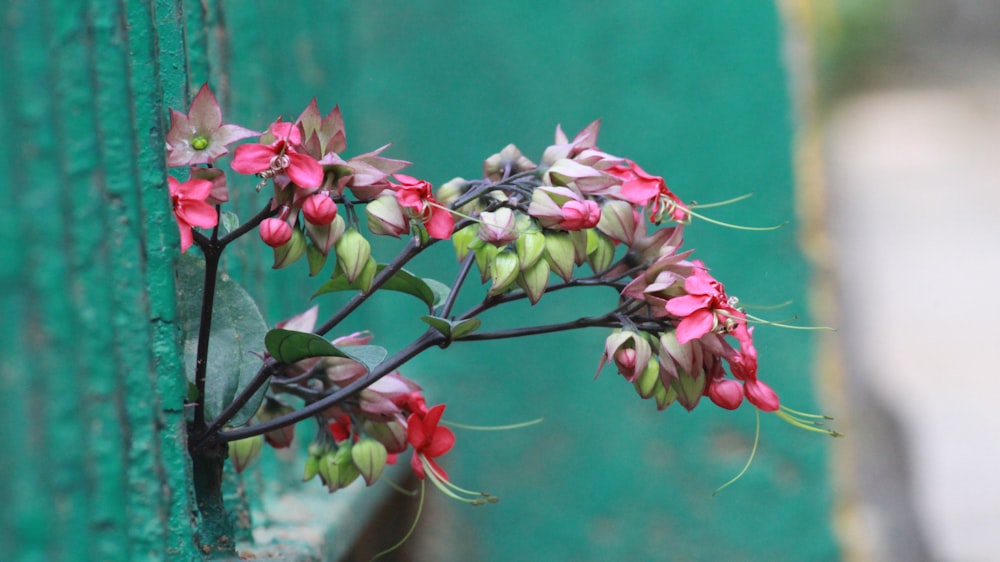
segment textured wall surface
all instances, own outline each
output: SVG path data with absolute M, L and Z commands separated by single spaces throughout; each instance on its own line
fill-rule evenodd
M 314 94 L 324 112 L 339 102 L 346 118 L 349 156 L 395 142 L 388 155 L 416 162 L 410 172 L 439 184 L 456 175 L 477 176 L 481 160 L 512 141 L 536 159 L 560 121 L 570 135 L 594 118 L 604 118 L 601 148 L 632 157 L 686 198 L 709 202 L 754 192 L 752 201 L 712 212 L 717 218 L 754 226 L 792 220 L 791 118 L 777 12 L 770 2 L 638 2 L 607 8 L 602 2 L 335 2 L 250 4 L 242 1 L 87 3 L 54 1 L 2 3 L 2 97 L 4 221 L 0 221 L 0 310 L 15 323 L 1 341 L 0 413 L 5 451 L 0 459 L 0 549 L 26 560 L 175 558 L 191 554 L 180 408 L 184 385 L 176 362 L 171 264 L 177 233 L 166 204 L 161 156 L 165 105 L 182 108 L 201 82 L 210 81 L 236 122 L 261 128 L 276 117 L 294 118 Z M 657 411 L 610 371 L 592 381 L 605 333 L 593 332 L 454 348 L 419 358 L 405 371 L 425 384 L 430 401 L 448 401 L 450 419 L 473 424 L 502 424 L 545 416 L 544 425 L 503 434 L 463 432 L 447 461 L 454 480 L 467 487 L 486 488 L 503 498 L 499 505 L 475 509 L 435 500 L 418 529 L 419 559 L 537 560 L 678 559 L 835 559 L 823 440 L 764 417 L 757 461 L 742 481 L 715 498 L 710 493 L 742 468 L 754 436 L 751 411 Z M 791 227 L 775 233 L 741 233 L 698 223 L 688 230 L 688 243 L 742 302 L 768 304 L 794 300 L 793 311 L 804 313 L 806 270 Z M 810 378 L 813 336 L 762 326 L 757 333 L 762 375 L 794 408 L 814 410 Z M 250 242 L 224 266 L 261 299 L 270 323 L 308 306 L 304 264 L 265 278 L 271 262 Z M 351 328 L 371 327 L 382 345 L 395 349 L 421 330 L 417 305 L 388 297 L 366 306 Z M 573 318 L 616 296 L 597 291 L 585 302 L 547 297 L 540 307 L 549 318 Z M 233 188 L 236 207 L 247 212 L 263 203 L 249 184 Z M 454 259 L 446 250 L 413 267 L 431 277 Z M 325 313 L 341 302 L 331 296 L 319 302 Z M 526 307 L 515 312 L 526 319 L 539 312 Z M 509 320 L 486 317 L 489 328 Z M 375 250 L 387 259 L 391 243 Z

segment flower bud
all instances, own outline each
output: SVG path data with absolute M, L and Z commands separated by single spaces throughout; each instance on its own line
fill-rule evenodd
M 364 267 L 361 272 L 357 277 L 356 284 L 361 291 L 367 293 L 371 288 L 377 269 L 377 264 L 373 258 L 369 257 Z
M 523 155 L 519 149 L 513 144 L 509 144 L 498 153 L 494 154 L 485 160 L 483 164 L 483 168 L 484 176 L 493 181 L 498 181 L 503 178 L 504 173 L 515 174 L 524 171 L 535 169 L 535 164 Z
M 693 409 L 703 396 L 706 384 L 706 378 L 700 369 L 693 373 L 689 373 L 685 371 L 678 372 L 678 376 L 672 379 L 671 383 L 671 387 L 677 394 L 677 399 L 689 412 Z
M 353 283 L 367 266 L 371 251 L 370 244 L 358 230 L 353 227 L 344 232 L 336 244 L 336 253 L 339 265 L 349 282 Z
M 274 399 L 267 398 L 256 413 L 257 420 L 262 423 L 267 422 L 273 419 L 292 412 L 293 408 Z M 263 436 L 267 444 L 277 449 L 289 447 L 294 437 L 295 426 L 292 424 L 268 432 Z
M 329 195 L 329 192 L 321 191 L 307 197 L 302 204 L 302 211 L 305 218 L 310 223 L 321 226 L 330 224 L 337 215 L 337 205 Z
M 563 232 L 550 231 L 544 235 L 545 241 L 545 257 L 553 271 L 563 279 L 568 281 L 572 278 L 575 264 L 575 254 L 571 237 L 569 233 Z
M 307 235 L 312 242 L 314 246 L 323 256 L 327 256 L 329 251 L 342 235 L 346 228 L 346 224 L 343 218 L 339 214 L 327 225 L 316 225 L 306 221 L 305 226 Z
M 306 248 L 306 238 L 302 231 L 297 228 L 293 228 L 291 239 L 285 244 L 274 249 L 274 258 L 273 269 L 280 269 L 288 266 L 295 262 L 304 255 Z
M 521 272 L 517 279 L 518 284 L 526 293 L 532 305 L 536 304 L 542 296 L 547 286 L 550 274 L 550 268 L 548 264 L 545 260 L 538 260 L 533 266 Z
M 339 488 L 340 470 L 337 460 L 336 452 L 330 451 L 323 455 L 318 462 L 318 473 L 323 483 L 331 494 Z
M 574 263 L 577 265 L 581 265 L 587 261 L 587 251 L 588 239 L 587 232 L 592 229 L 585 230 L 569 231 L 571 242 L 572 240 L 574 251 Z
M 595 227 L 613 240 L 630 246 L 634 243 L 636 231 L 636 225 L 640 223 L 641 218 L 630 202 L 615 200 L 608 200 L 601 207 L 601 218 Z
M 397 237 L 409 232 L 409 222 L 392 191 L 386 191 L 381 195 L 367 204 L 365 210 L 368 217 L 367 225 L 370 231 L 375 234 Z
M 456 177 L 441 185 L 438 189 L 436 195 L 437 201 L 442 205 L 447 206 L 456 201 L 467 192 L 471 183 L 460 177 Z
M 241 472 L 258 457 L 262 448 L 264 441 L 262 436 L 258 435 L 256 436 L 229 442 L 229 457 L 237 473 Z
M 371 438 L 363 438 L 353 445 L 351 452 L 352 460 L 355 465 L 368 486 L 371 486 L 379 477 L 386 463 L 388 455 L 386 448 L 383 444 L 376 440 Z
M 654 388 L 653 396 L 657 404 L 657 408 L 661 411 L 664 410 L 676 400 L 678 396 L 672 385 L 664 385 L 661 379 Z
M 400 453 L 406 450 L 408 446 L 407 435 L 407 429 L 401 424 L 397 422 L 376 422 L 366 420 L 362 426 L 366 434 L 375 439 L 385 446 L 388 452 L 395 453 Z
M 263 220 L 259 226 L 259 233 L 262 240 L 268 245 L 274 248 L 281 247 L 292 239 L 292 228 L 286 221 L 272 217 Z
M 482 212 L 479 218 L 480 222 L 477 233 L 479 238 L 483 241 L 498 247 L 503 247 L 519 238 L 519 233 L 517 227 L 514 213 L 510 208 L 502 207 L 494 212 Z
M 496 294 L 501 292 L 514 283 L 517 278 L 520 271 L 518 255 L 514 252 L 509 250 L 504 250 L 497 253 L 490 268 L 493 283 L 490 289 L 490 294 Z
M 316 476 L 318 472 L 319 462 L 319 457 L 313 456 L 308 456 L 305 461 L 302 481 L 307 482 Z
M 476 263 L 481 275 L 481 282 L 485 282 L 490 276 L 493 262 L 500 250 L 491 244 L 487 244 L 474 237 L 470 247 L 474 253 Z
M 532 229 L 520 233 L 516 241 L 515 247 L 520 261 L 520 266 L 522 271 L 531 267 L 542 257 L 545 249 L 545 236 L 540 230 Z
M 587 260 L 594 272 L 599 274 L 608 270 L 614 260 L 615 248 L 612 240 L 595 229 L 590 229 L 586 231 L 587 235 Z
M 734 410 L 739 407 L 743 399 L 743 389 L 739 382 L 731 379 L 721 378 L 714 378 L 708 384 L 705 393 L 711 400 L 715 404 L 725 409 Z
M 655 387 L 660 380 L 659 365 L 657 358 L 653 357 L 648 360 L 644 369 L 632 381 L 635 388 L 639 395 L 644 399 L 650 398 L 653 395 Z
M 452 241 L 456 250 L 456 255 L 458 262 L 464 259 L 475 241 L 480 241 L 477 235 L 480 226 L 472 224 L 454 232 L 452 236 Z

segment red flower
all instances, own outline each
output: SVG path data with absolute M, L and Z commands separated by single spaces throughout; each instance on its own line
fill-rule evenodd
M 181 241 L 181 252 L 185 252 L 193 242 L 192 226 L 210 228 L 216 226 L 218 217 L 214 208 L 205 201 L 211 193 L 212 185 L 210 181 L 202 179 L 191 179 L 182 183 L 172 177 L 168 177 L 169 189 L 174 215 L 179 228 Z
M 389 184 L 395 192 L 396 198 L 401 207 L 410 211 L 411 217 L 423 223 L 431 237 L 438 239 L 448 239 L 454 230 L 454 218 L 449 210 L 443 207 L 432 195 L 430 183 L 402 174 L 393 174 L 400 184 Z
M 450 429 L 438 425 L 445 408 L 445 404 L 440 404 L 429 409 L 425 414 L 418 412 L 411 414 L 407 421 L 407 440 L 414 449 L 411 465 L 416 475 L 423 480 L 426 476 L 424 461 L 430 466 L 435 474 L 444 480 L 448 480 L 448 475 L 433 459 L 442 455 L 452 448 L 455 442 L 455 436 Z
M 265 173 L 272 177 L 277 174 L 284 173 L 300 188 L 313 188 L 321 185 L 324 177 L 323 167 L 309 155 L 299 153 L 297 148 L 301 143 L 301 132 L 296 124 L 284 123 L 279 120 L 270 126 L 269 131 L 277 140 L 269 144 L 245 144 L 237 147 L 231 165 L 234 171 L 245 174 L 256 174 Z
M 682 319 L 676 329 L 678 342 L 682 344 L 698 338 L 716 329 L 721 321 L 724 326 L 730 321 L 744 319 L 743 314 L 731 306 L 722 284 L 710 276 L 699 262 L 695 262 L 695 266 L 691 275 L 685 279 L 684 286 L 687 295 L 675 297 L 667 301 L 666 310 L 671 314 Z
M 628 201 L 637 205 L 650 205 L 650 216 L 654 222 L 659 223 L 666 214 L 676 222 L 685 222 L 690 218 L 688 208 L 667 186 L 663 177 L 650 175 L 631 160 L 626 160 L 627 166 L 615 166 L 607 170 L 609 174 L 622 179 L 621 196 Z

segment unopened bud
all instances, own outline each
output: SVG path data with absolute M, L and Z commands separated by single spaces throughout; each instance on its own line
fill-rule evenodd
M 587 260 L 594 272 L 598 274 L 602 273 L 608 270 L 614 260 L 615 250 L 614 244 L 612 240 L 595 229 L 586 230 L 587 234 Z
M 363 271 L 367 265 L 371 252 L 370 244 L 356 228 L 350 228 L 345 231 L 336 244 L 336 253 L 340 268 L 349 282 L 353 283 Z
M 713 403 L 725 409 L 734 410 L 739 407 L 743 399 L 743 388 L 740 383 L 732 379 L 716 378 L 709 382 L 705 392 Z
M 549 263 L 544 260 L 538 260 L 535 265 L 521 272 L 517 279 L 518 284 L 526 293 L 532 305 L 536 304 L 542 296 L 548 284 L 550 273 Z
M 394 421 L 386 422 L 377 422 L 366 420 L 362 426 L 366 434 L 383 444 L 388 452 L 395 453 L 400 453 L 406 450 L 408 446 L 407 435 L 407 429 L 399 423 Z
M 391 191 L 387 191 L 367 204 L 365 210 L 368 217 L 367 225 L 370 231 L 375 234 L 398 237 L 410 231 L 409 222 L 397 200 Z
M 674 402 L 678 396 L 672 385 L 664 385 L 661 379 L 654 388 L 653 396 L 657 404 L 657 408 L 661 411 L 664 410 Z
M 386 463 L 388 456 L 386 448 L 383 444 L 376 440 L 371 438 L 362 438 L 352 447 L 351 454 L 353 462 L 369 487 L 379 478 Z
M 541 258 L 545 249 L 545 237 L 541 231 L 536 229 L 524 230 L 517 238 L 515 246 L 522 271 L 534 266 L 537 261 Z
M 437 201 L 442 205 L 447 206 L 456 201 L 467 192 L 471 183 L 460 177 L 456 177 L 443 184 L 439 187 L 435 196 Z
M 477 233 L 479 239 L 485 242 L 498 247 L 503 247 L 519 238 L 514 212 L 510 208 L 502 207 L 494 212 L 482 212 L 479 218 L 480 222 Z
M 677 394 L 677 401 L 690 412 L 697 405 L 704 393 L 706 382 L 706 378 L 700 369 L 691 374 L 681 370 L 678 372 L 678 376 L 672 379 L 671 383 L 671 387 Z
M 259 226 L 259 233 L 261 238 L 265 243 L 273 248 L 277 248 L 282 246 L 291 240 L 293 228 L 284 220 L 272 217 L 263 220 Z
M 613 240 L 630 246 L 634 243 L 637 221 L 641 219 L 630 202 L 616 200 L 608 200 L 602 206 L 601 218 L 595 227 Z
M 318 472 L 319 458 L 314 456 L 309 456 L 305 459 L 303 477 L 302 481 L 305 482 L 310 480 L 316 476 Z
M 302 211 L 305 218 L 310 223 L 321 226 L 330 224 L 337 215 L 337 205 L 325 190 L 314 194 L 306 198 L 302 205 Z
M 575 254 L 570 233 L 566 232 L 550 231 L 544 235 L 545 241 L 545 257 L 551 268 L 551 270 L 568 282 L 572 278 L 575 264 Z
M 258 435 L 230 442 L 229 445 L 229 457 L 237 473 L 241 472 L 255 460 L 259 455 L 264 442 L 263 436 Z
M 339 488 L 339 467 L 335 451 L 330 451 L 321 457 L 318 462 L 318 473 L 323 483 L 331 494 Z
M 267 398 L 259 409 L 256 415 L 257 420 L 262 423 L 292 412 L 295 409 L 274 399 Z M 285 448 L 289 447 L 294 437 L 295 424 L 291 424 L 268 432 L 264 435 L 265 442 L 275 448 Z
M 659 363 L 655 357 L 649 359 L 645 368 L 633 381 L 633 385 L 640 396 L 644 399 L 650 398 L 653 395 L 655 387 L 660 380 L 659 367 Z
M 472 224 L 454 232 L 452 236 L 452 241 L 455 247 L 457 260 L 461 261 L 465 258 L 474 242 L 479 240 L 478 235 L 479 225 Z
M 302 257 L 305 253 L 307 244 L 305 234 L 298 228 L 291 228 L 292 234 L 291 238 L 286 244 L 274 249 L 274 262 L 272 266 L 273 269 L 281 269 L 292 264 Z
M 498 294 L 514 283 L 517 278 L 520 271 L 518 255 L 510 250 L 504 250 L 497 253 L 490 268 L 493 283 L 490 289 L 490 294 Z
M 325 256 L 328 255 L 329 251 L 345 231 L 346 225 L 344 220 L 339 214 L 327 225 L 318 226 L 307 221 L 305 224 L 307 235 L 319 252 Z

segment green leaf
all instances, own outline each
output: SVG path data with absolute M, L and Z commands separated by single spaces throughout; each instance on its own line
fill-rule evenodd
M 432 310 L 442 305 L 447 299 L 451 292 L 451 288 L 443 283 L 431 278 L 422 278 L 423 282 L 431 289 L 435 296 L 434 301 L 431 307 Z
M 240 223 L 239 217 L 235 213 L 228 211 L 222 211 L 220 218 L 220 225 L 223 231 L 227 234 L 239 227 Z
M 426 279 L 422 279 L 405 270 L 401 269 L 382 285 L 381 289 L 405 293 L 416 297 L 424 302 L 431 310 L 446 298 L 447 292 L 442 293 L 442 289 L 446 291 L 451 291 L 448 287 L 437 281 Z M 343 272 L 337 271 L 331 279 L 321 285 L 313 297 L 334 292 L 350 290 L 360 290 L 361 288 L 357 280 L 353 283 L 349 282 Z M 376 275 L 386 268 L 386 264 L 378 264 L 376 271 Z M 437 284 L 432 287 L 431 283 Z
M 446 337 L 450 341 L 460 339 L 464 336 L 470 334 L 479 328 L 481 324 L 481 320 L 477 318 L 470 318 L 459 321 L 452 321 L 444 318 L 432 316 L 422 316 L 421 319 Z
M 264 340 L 267 351 L 274 359 L 282 363 L 290 364 L 312 357 L 332 356 L 350 358 L 348 354 L 334 346 L 322 337 L 311 333 L 279 329 L 271 330 L 267 333 Z
M 292 363 L 314 357 L 341 357 L 351 359 L 363 364 L 370 371 L 384 360 L 388 354 L 387 350 L 381 346 L 367 345 L 348 346 L 344 348 L 338 348 L 320 336 L 310 333 L 279 329 L 275 329 L 268 332 L 265 338 L 266 348 L 273 358 L 282 363 Z
M 204 401 L 206 419 L 214 419 L 231 402 L 239 390 L 247 385 L 261 367 L 262 361 L 259 355 L 268 328 L 255 303 L 245 290 L 221 271 L 218 276 L 211 326 Z M 178 261 L 175 273 L 176 278 L 178 319 L 183 334 L 185 369 L 189 382 L 193 385 L 195 381 L 195 365 L 199 331 L 205 268 L 203 259 L 185 253 Z M 238 426 L 247 422 L 256 412 L 268 387 L 265 383 L 227 424 L 231 426 Z

